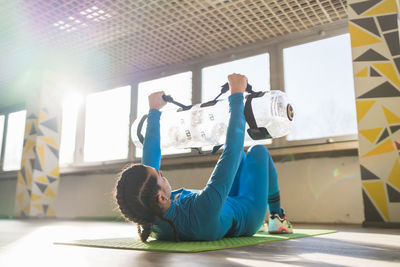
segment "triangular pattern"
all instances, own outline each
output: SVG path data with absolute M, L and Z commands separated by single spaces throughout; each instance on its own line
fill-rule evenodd
M 37 170 L 41 172 L 43 171 L 40 161 L 38 157 L 37 156 L 35 160 L 32 161 L 34 162 L 33 165 L 34 163 L 33 168 L 35 170 Z
M 386 63 L 374 63 L 373 65 L 377 70 L 388 78 L 396 85 L 400 88 L 400 80 L 392 63 L 390 62 Z
M 355 24 L 356 24 L 365 30 L 366 30 L 371 33 L 375 34 L 375 35 L 380 37 L 380 34 L 378 29 L 373 18 L 371 17 L 366 17 L 368 18 L 354 19 L 350 21 Z
M 23 178 L 22 174 L 19 172 L 17 175 L 17 183 L 21 185 L 25 185 L 26 184 L 24 179 Z
M 390 174 L 387 181 L 391 183 L 396 189 L 400 190 L 400 163 L 398 159 L 397 158 L 393 166 Z
M 40 182 L 35 182 L 36 186 L 40 189 L 41 193 L 45 194 L 44 193 L 47 188 L 47 185 L 39 183 Z
M 399 58 L 395 58 L 394 60 L 396 67 L 396 68 L 399 74 L 400 72 L 400 56 Z
M 50 206 L 45 204 L 41 206 L 43 206 L 43 209 L 45 216 L 47 212 L 47 211 L 49 207 Z
M 33 148 L 35 144 L 35 142 L 29 139 L 26 139 L 25 146 L 24 144 L 23 154 L 25 154 Z
M 25 171 L 26 168 L 23 167 L 19 173 L 17 174 L 21 176 L 24 182 L 24 184 L 27 184 L 26 172 Z
M 39 211 L 43 211 L 42 205 L 40 204 L 33 204 L 33 207 L 37 208 Z
M 371 108 L 376 102 L 375 100 L 368 101 L 364 101 L 358 100 L 357 99 L 356 104 L 357 118 L 357 122 L 361 122 L 360 121 Z
M 379 143 L 385 139 L 389 136 L 389 131 L 388 133 L 387 127 L 379 138 L 376 143 L 378 144 Z
M 365 216 L 365 220 L 369 222 L 383 222 L 384 220 L 371 200 L 365 192 L 363 188 L 362 193 L 364 205 Z
M 53 137 L 40 137 L 40 139 L 46 143 L 48 145 L 50 145 L 56 148 L 58 148 L 58 145 Z
M 55 177 L 57 177 L 58 179 L 59 175 L 59 166 L 57 166 L 57 167 L 49 172 L 48 175 Z
M 31 197 L 31 201 L 34 202 L 42 198 L 42 196 L 40 195 L 34 194 L 32 193 Z
M 52 183 L 58 180 L 59 179 L 48 176 L 47 178 L 49 181 L 49 183 Z
M 384 34 L 384 38 L 391 54 L 393 56 L 400 55 L 399 36 L 399 32 L 397 31 L 395 32 L 391 32 Z
M 389 14 L 391 15 L 387 15 L 379 16 L 377 18 L 382 32 L 383 32 L 396 29 L 397 21 L 397 14 Z
M 361 169 L 361 179 L 364 180 L 379 180 L 381 179 L 366 168 L 364 166 L 360 165 Z
M 24 192 L 20 192 L 22 193 L 17 194 L 16 199 L 17 197 L 18 204 L 23 205 L 24 200 L 23 202 L 23 200 L 25 195 Z
M 36 147 L 37 153 L 38 158 L 35 160 L 39 160 L 43 170 L 45 167 L 44 163 L 45 165 L 44 149 L 44 145 L 39 145 Z
M 368 77 L 368 68 L 366 67 L 361 70 L 361 71 L 354 75 L 354 77 Z
M 363 186 L 368 194 L 371 198 L 372 201 L 381 213 L 385 219 L 386 221 L 390 221 L 386 196 L 384 185 L 384 182 L 380 181 L 376 181 L 378 182 L 363 182 Z
M 395 125 L 397 126 L 390 126 L 391 135 L 392 134 L 393 134 L 399 130 L 400 130 L 400 125 Z
M 48 128 L 49 129 L 53 130 L 54 132 L 58 132 L 58 118 L 56 117 L 54 117 L 41 123 L 41 125 L 42 125 Z
M 387 81 L 383 83 L 367 92 L 357 98 L 371 98 L 390 97 L 396 97 L 400 96 L 400 91 L 395 88 L 390 82 Z
M 50 197 L 55 198 L 56 196 L 56 195 L 50 186 L 49 186 L 45 192 L 44 194 L 48 197 Z
M 26 167 L 25 169 L 25 176 L 27 180 L 27 185 L 31 186 L 33 178 L 31 173 Z
M 51 146 L 46 147 L 51 151 L 54 156 L 54 158 L 57 158 L 58 160 L 59 156 L 59 149 L 54 148 Z
M 383 128 L 372 128 L 374 129 L 360 130 L 359 129 L 359 133 L 369 140 L 371 143 L 375 143 L 374 142 L 381 132 Z
M 370 70 L 370 76 L 373 77 L 381 77 L 381 76 L 375 69 L 371 67 Z
M 37 133 L 35 125 L 32 123 L 31 126 L 29 135 L 35 135 Z
M 28 115 L 26 119 L 28 120 L 29 119 L 36 120 L 38 117 L 37 118 L 36 114 L 32 113 L 29 115 Z
M 357 27 L 351 24 L 349 24 L 349 31 L 351 35 L 355 37 L 356 38 L 351 38 L 351 46 L 352 48 L 357 47 L 364 46 L 368 45 L 382 42 L 380 39 Z
M 364 16 L 369 16 L 378 15 L 382 14 L 393 13 L 397 11 L 396 1 L 392 0 L 384 0 L 379 4 L 375 6 L 375 7 L 364 14 Z
M 40 123 L 48 119 L 49 117 L 45 112 L 41 111 L 40 110 L 39 117 L 39 123 Z
M 387 153 L 395 151 L 395 149 L 391 140 L 392 139 L 389 139 L 376 147 L 361 157 L 364 158 L 372 156 L 375 156 L 380 154 Z
M 384 106 L 382 106 L 382 108 L 384 112 L 385 116 L 387 120 L 387 122 L 389 125 L 392 124 L 396 124 L 400 123 L 400 117 L 399 117 L 393 113 L 387 108 Z
M 350 4 L 350 7 L 358 14 L 356 15 L 360 15 L 381 1 L 382 0 L 367 0 L 362 2 L 354 3 Z
M 400 192 L 395 189 L 388 184 L 386 184 L 387 188 L 388 195 L 389 201 L 389 202 L 396 203 L 396 202 L 399 203 L 400 201 Z
M 373 49 L 369 49 L 364 53 L 360 55 L 360 56 L 353 60 L 356 62 L 371 61 L 388 61 L 388 59 L 380 54 L 374 50 Z
M 38 176 L 40 177 L 36 177 L 34 180 L 38 182 L 40 182 L 44 184 L 48 184 L 49 182 L 46 177 L 47 176 Z

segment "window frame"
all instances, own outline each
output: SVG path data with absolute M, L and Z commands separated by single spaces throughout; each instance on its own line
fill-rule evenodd
M 90 84 L 88 90 L 82 92 L 85 99 L 78 112 L 76 129 L 75 150 L 73 163 L 59 167 L 62 174 L 112 172 L 131 162 L 140 162 L 141 158 L 135 156 L 135 147 L 130 139 L 129 143 L 128 156 L 124 159 L 94 162 L 83 162 L 84 141 L 85 137 L 86 99 L 87 94 L 108 90 L 127 85 L 131 85 L 131 97 L 130 126 L 137 117 L 137 107 L 138 87 L 139 83 L 161 78 L 172 75 L 192 71 L 192 103 L 197 104 L 202 102 L 202 69 L 208 67 L 265 53 L 269 54 L 270 89 L 284 91 L 283 54 L 283 49 L 348 33 L 348 20 L 343 20 L 326 25 L 318 26 L 310 29 L 278 37 L 209 55 L 171 66 L 167 66 L 132 74 L 116 77 L 110 80 L 99 80 Z M 284 138 L 275 139 L 271 144 L 266 145 L 270 150 L 272 155 L 280 156 L 293 153 L 302 154 L 349 151 L 354 155 L 358 145 L 358 135 L 353 135 L 342 136 L 314 139 L 289 141 Z M 193 150 L 188 153 L 180 154 L 162 155 L 164 162 L 163 167 L 173 166 L 177 168 L 182 168 L 182 163 L 193 162 L 205 165 L 215 161 L 218 157 L 221 151 L 212 156 L 199 155 L 197 151 Z M 2 169 L 6 136 L 7 116 L 6 116 L 0 165 L 0 178 L 8 177 Z M 19 111 L 14 108 L 11 112 Z M 0 110 L 0 114 L 4 114 L 4 111 Z M 8 171 L 12 173 L 17 171 Z

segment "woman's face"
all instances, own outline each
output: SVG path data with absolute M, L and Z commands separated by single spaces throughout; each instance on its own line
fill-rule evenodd
M 172 190 L 170 185 L 167 179 L 163 176 L 162 172 L 152 167 L 148 167 L 148 173 L 157 177 L 157 181 L 158 185 L 162 188 L 160 190 L 169 198 L 170 198 Z

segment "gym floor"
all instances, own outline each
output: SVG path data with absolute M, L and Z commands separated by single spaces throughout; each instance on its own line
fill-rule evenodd
M 337 233 L 312 237 L 273 242 L 238 248 L 195 253 L 168 253 L 113 249 L 94 248 L 74 246 L 54 245 L 53 242 L 81 239 L 92 239 L 137 236 L 136 227 L 124 222 L 45 220 L 35 219 L 21 220 L 1 219 L 0 224 L 0 267 L 29 266 L 41 267 L 50 266 L 94 266 L 98 267 L 107 266 L 175 266 L 278 266 L 400 266 L 400 229 L 363 228 L 358 225 L 324 225 L 294 224 L 296 228 L 335 229 Z

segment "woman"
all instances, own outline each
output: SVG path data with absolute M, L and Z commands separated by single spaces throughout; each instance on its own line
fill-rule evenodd
M 268 204 L 270 209 L 269 228 L 269 233 L 292 233 L 292 228 L 280 206 L 280 197 L 275 168 L 267 149 L 263 146 L 253 146 L 245 156 L 243 149 L 245 126 L 243 96 L 247 83 L 247 78 L 239 74 L 230 74 L 228 78 L 231 93 L 229 97 L 230 115 L 226 139 L 225 148 L 205 188 L 201 191 L 181 189 L 172 192 L 169 183 L 160 170 L 161 151 L 160 146 L 160 109 L 167 104 L 162 98 L 163 92 L 152 93 L 149 97 L 149 104 L 150 108 L 143 151 L 142 164 L 134 164 L 122 170 L 116 188 L 116 197 L 121 213 L 129 220 L 138 224 L 138 232 L 144 243 L 152 232 L 157 239 L 164 240 L 217 240 L 224 237 L 243 236 L 250 236 L 257 232 L 264 221 Z

